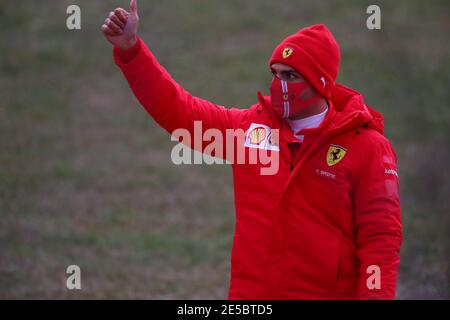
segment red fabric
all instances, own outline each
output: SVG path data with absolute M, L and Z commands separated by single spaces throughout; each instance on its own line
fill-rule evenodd
M 269 62 L 269 66 L 277 62 L 289 65 L 303 75 L 314 88 L 324 97 L 330 98 L 334 87 L 338 72 L 340 60 L 340 49 L 333 35 L 325 25 L 321 24 L 301 29 L 296 33 L 287 37 L 276 47 Z M 288 55 L 284 57 L 283 53 L 287 47 L 293 51 Z
M 135 58 L 139 52 L 141 43 L 140 41 L 137 41 L 135 45 L 132 47 L 126 50 L 121 49 L 116 47 L 114 49 L 117 54 L 120 58 L 122 62 L 126 63 L 129 62 Z
M 278 151 L 280 159 L 279 170 L 275 175 L 260 175 L 261 164 L 233 164 L 236 216 L 236 226 L 231 261 L 230 299 L 393 299 L 395 294 L 401 237 L 400 207 L 396 171 L 396 156 L 389 142 L 383 135 L 383 119 L 381 115 L 365 105 L 359 93 L 337 84 L 329 103 L 330 108 L 326 118 L 319 128 L 301 130 L 305 137 L 301 146 L 286 122 L 275 116 L 270 106 L 270 98 L 258 94 L 259 102 L 247 109 L 229 109 L 193 96 L 176 83 L 158 62 L 140 39 L 140 50 L 133 60 L 123 63 L 115 50 L 114 58 L 126 77 L 133 92 L 145 109 L 162 127 L 171 132 L 177 128 L 187 128 L 193 135 L 193 120 L 203 121 L 203 129 L 216 128 L 223 132 L 228 128 L 248 130 L 252 124 L 263 124 L 271 128 L 280 130 Z M 381 289 L 369 290 L 366 285 L 368 275 L 366 271 L 369 265 L 378 265 L 381 270 Z M 337 145 L 348 150 L 341 161 L 332 166 L 327 165 L 326 156 L 331 145 Z

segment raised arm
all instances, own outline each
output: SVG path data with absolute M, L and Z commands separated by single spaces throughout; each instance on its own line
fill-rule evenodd
M 114 57 L 116 64 L 120 67 L 136 97 L 148 113 L 154 118 L 156 122 L 170 133 L 179 128 L 187 129 L 192 133 L 194 121 L 202 121 L 202 129 L 216 128 L 223 132 L 229 128 L 236 128 L 241 120 L 244 111 L 237 109 L 230 109 L 193 96 L 181 87 L 158 62 L 146 45 L 137 35 L 139 20 L 136 0 L 131 0 L 129 12 L 119 7 L 110 13 L 102 27 L 102 31 L 107 40 L 114 46 Z

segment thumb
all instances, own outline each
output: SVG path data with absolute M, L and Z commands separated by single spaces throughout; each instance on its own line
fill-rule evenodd
M 130 3 L 130 12 L 134 14 L 136 14 L 138 9 L 137 6 L 137 0 L 131 0 Z

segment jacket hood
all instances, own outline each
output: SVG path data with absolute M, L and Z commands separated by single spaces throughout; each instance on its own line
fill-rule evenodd
M 357 91 L 339 84 L 336 85 L 329 100 L 328 99 L 329 104 L 333 110 L 331 122 L 328 128 L 325 129 L 328 134 L 332 136 L 363 127 L 371 128 L 383 134 L 384 132 L 384 119 L 381 113 L 378 112 L 365 104 L 363 95 Z M 268 109 L 272 119 L 278 118 L 270 107 L 270 96 L 264 96 L 258 91 L 258 97 L 261 105 Z
M 374 129 L 382 134 L 384 133 L 384 119 L 381 113 L 378 112 L 365 104 L 363 95 L 357 91 L 339 84 L 337 84 L 333 91 L 330 101 L 335 111 L 334 124 L 335 130 L 344 131 L 353 130 L 363 126 Z

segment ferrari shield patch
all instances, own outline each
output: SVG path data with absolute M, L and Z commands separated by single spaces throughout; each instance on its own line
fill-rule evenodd
M 294 50 L 293 49 L 289 47 L 285 47 L 282 52 L 282 54 L 283 58 L 287 58 L 292 54 Z
M 328 166 L 332 166 L 336 164 L 342 160 L 345 156 L 347 152 L 347 150 L 340 146 L 331 144 L 329 148 L 326 157 L 326 159 Z

